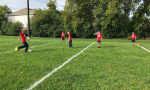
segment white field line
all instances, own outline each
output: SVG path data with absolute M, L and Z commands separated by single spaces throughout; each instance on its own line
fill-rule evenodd
M 147 49 L 142 46 L 138 46 L 148 52 L 150 52 L 150 50 Z
M 57 43 L 59 42 L 53 42 L 55 43 L 50 43 L 41 45 L 29 47 L 29 48 L 34 49 L 32 48 L 40 47 L 52 44 Z M 14 50 L 12 51 L 1 52 L 0 54 L 11 53 L 16 51 Z
M 96 43 L 94 42 L 88 46 L 84 49 L 82 50 L 78 53 L 70 58 L 65 62 L 59 66 L 57 67 L 49 73 L 42 78 L 38 81 L 37 81 L 27 89 L 25 90 L 31 90 L 35 87 L 39 85 L 41 83 L 46 79 L 48 78 L 56 72 L 67 64 L 73 59 L 82 53 L 86 50 L 91 46 Z
M 11 53 L 16 51 L 14 50 L 12 51 L 1 52 L 0 54 Z
M 136 46 L 141 48 L 148 52 L 150 52 L 150 50 L 146 49 L 145 47 L 136 45 Z M 128 43 L 120 43 L 123 44 L 130 44 Z M 149 44 L 144 44 L 147 45 Z

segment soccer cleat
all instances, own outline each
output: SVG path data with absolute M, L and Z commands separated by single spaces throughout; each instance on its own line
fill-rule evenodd
M 19 51 L 19 48 L 17 47 L 16 46 L 15 51 Z

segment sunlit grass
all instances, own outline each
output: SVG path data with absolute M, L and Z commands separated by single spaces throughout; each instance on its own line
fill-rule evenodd
M 102 43 L 102 48 L 97 48 L 97 44 L 95 44 L 89 48 L 84 52 L 74 59 L 68 64 L 36 87 L 33 89 L 38 90 L 64 90 L 68 89 L 81 90 L 89 90 L 87 89 L 94 90 L 127 90 L 127 89 L 131 90 L 135 89 L 139 90 L 143 89 L 144 90 L 150 90 L 150 54 L 142 49 L 136 46 L 132 46 L 132 42 L 128 40 L 114 39 L 104 39 Z M 96 42 L 96 39 L 73 39 L 73 46 L 76 48 L 68 48 L 67 38 L 65 42 L 60 41 L 62 39 L 50 38 L 32 38 L 31 42 L 29 43 L 30 47 L 47 44 L 48 43 L 52 43 L 48 45 L 35 48 L 31 49 L 34 51 L 31 53 L 26 53 L 22 50 L 18 52 L 0 54 L 0 90 L 23 90 L 28 88 L 35 82 L 40 79 L 55 68 L 59 66 L 69 58 L 76 54 L 93 42 Z M 11 51 L 15 49 L 15 47 L 22 44 L 21 42 L 17 44 L 17 37 L 10 37 L 0 36 L 0 52 Z M 150 50 L 149 40 L 144 41 L 140 40 L 141 45 L 145 47 Z

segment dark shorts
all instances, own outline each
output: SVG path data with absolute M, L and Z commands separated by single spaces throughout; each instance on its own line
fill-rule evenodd
M 62 38 L 62 40 L 65 40 L 65 38 Z
M 132 42 L 135 42 L 135 40 L 132 40 Z
M 97 40 L 97 42 L 101 42 L 101 40 Z

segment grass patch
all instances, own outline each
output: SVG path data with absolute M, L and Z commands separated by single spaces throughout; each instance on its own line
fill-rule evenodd
M 119 90 L 122 89 L 142 89 L 146 90 L 150 89 L 150 71 L 149 73 L 150 65 L 150 53 L 149 53 L 138 47 L 132 45 L 131 41 L 127 40 L 113 39 L 104 39 L 102 43 L 102 48 L 98 49 L 96 43 L 92 46 L 83 53 L 74 59 L 68 64 L 36 87 L 35 86 L 34 90 L 50 90 L 59 89 L 64 90 L 69 89 L 76 89 L 83 90 L 92 89 L 90 90 L 97 89 Z M 32 38 L 31 43 L 29 43 L 30 47 L 42 45 L 49 43 L 51 44 L 34 48 L 32 53 L 24 53 L 23 49 L 22 51 L 10 53 L 0 54 L 0 90 L 20 90 L 29 88 L 34 82 L 40 79 L 55 68 L 59 66 L 69 58 L 73 56 L 79 52 L 90 44 L 96 41 L 95 39 L 73 39 L 73 45 L 75 48 L 69 49 L 67 40 L 64 42 L 61 41 L 61 39 L 53 38 Z M 21 43 L 17 44 L 16 41 L 17 37 L 10 37 L 0 36 L 0 52 L 11 51 L 17 46 L 23 44 Z M 139 40 L 145 48 L 150 49 L 149 44 L 150 44 L 148 40 Z

